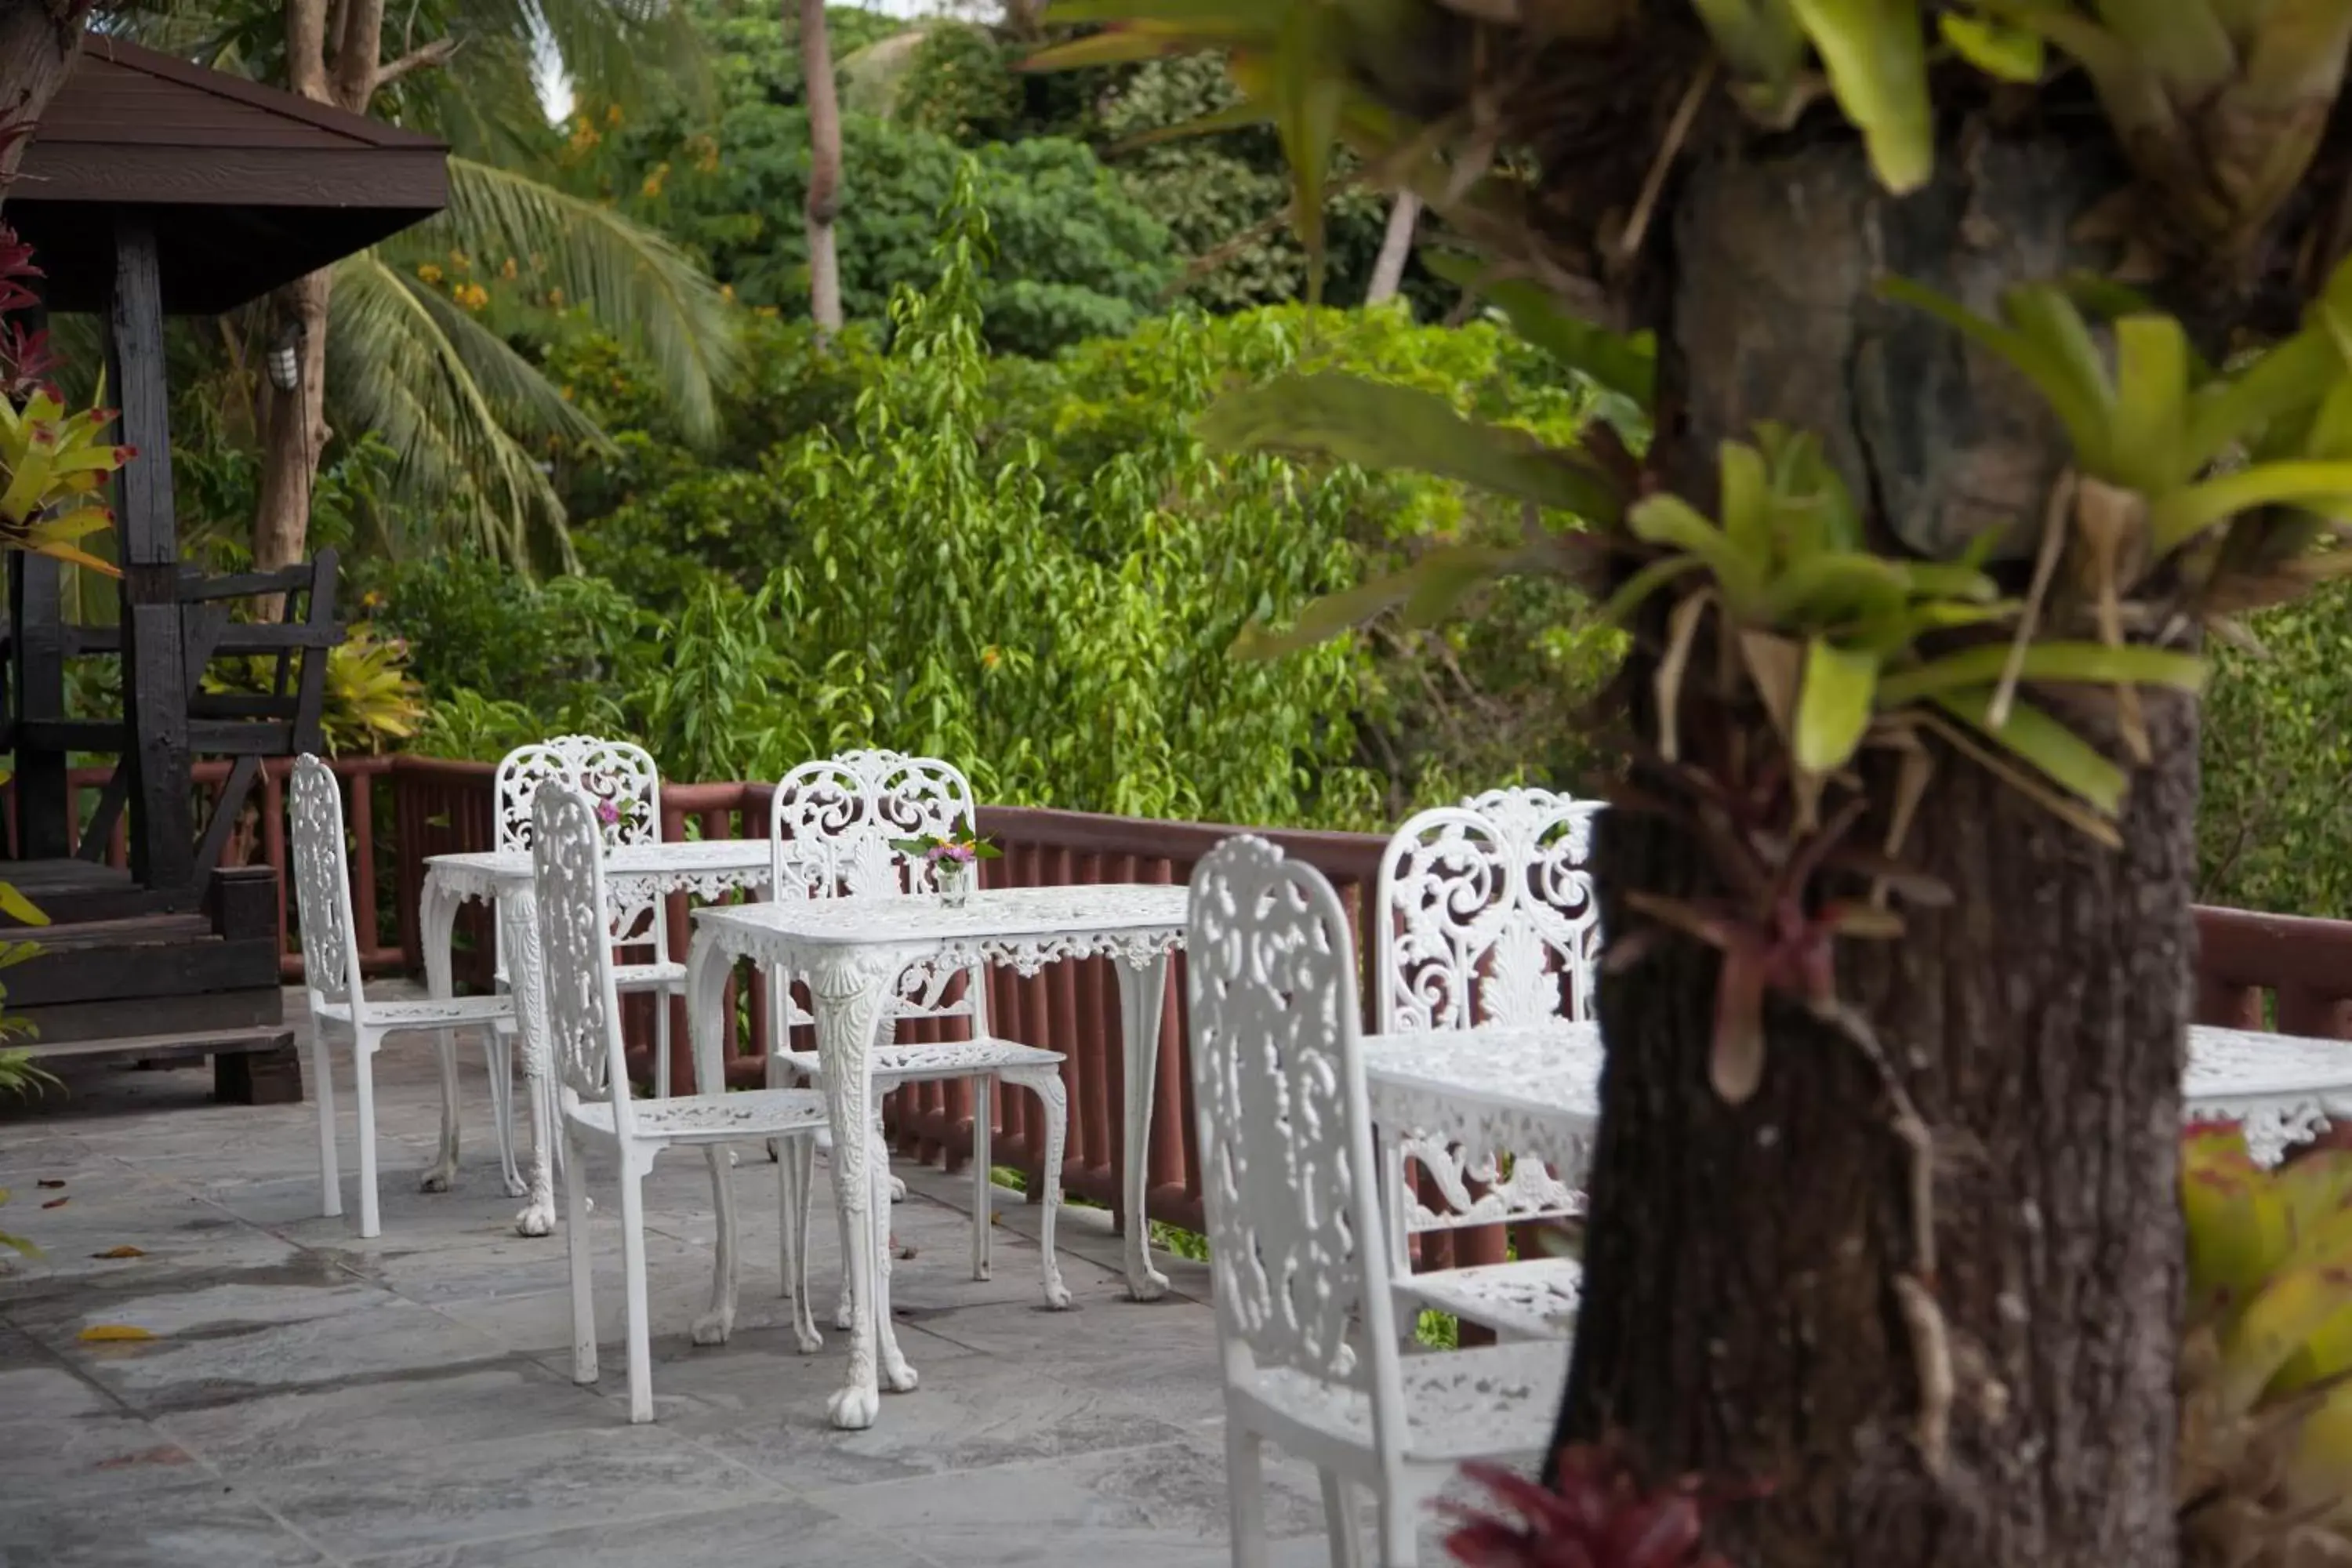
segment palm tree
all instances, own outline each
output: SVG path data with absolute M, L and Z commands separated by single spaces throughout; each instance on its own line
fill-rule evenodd
M 840 331 L 844 324 L 835 223 L 839 205 L 842 176 L 842 132 L 824 0 L 799 0 L 798 23 L 810 127 L 812 163 L 805 213 L 811 285 L 812 318 L 822 339 Z
M 1608 952 L 1597 1007 L 1607 1044 L 1580 1313 L 1558 1439 L 1612 1445 L 1654 1469 L 1771 1487 L 1717 1523 L 1724 1555 L 1744 1564 L 2013 1568 L 2287 1563 L 2286 1532 L 2321 1521 L 2341 1532 L 2352 1391 L 2324 1386 L 2267 1425 L 2183 1421 L 2176 1377 L 2210 1391 L 2211 1370 L 2177 1358 L 2183 1277 L 2179 1165 L 2203 629 L 2352 567 L 2352 341 L 2334 332 L 2352 283 L 2352 119 L 2341 102 L 2352 0 L 1056 0 L 1055 19 L 1115 25 L 1054 51 L 1068 64 L 1213 47 L 1286 149 L 1311 248 L 1337 142 L 1428 204 L 1452 251 L 1427 260 L 1481 291 L 1531 342 L 1651 413 L 1651 444 L 1637 458 L 1598 427 L 1577 451 L 1550 451 L 1402 389 L 1310 375 L 1236 395 L 1202 427 L 1220 445 L 1431 468 L 1524 501 L 1528 538 L 1508 556 L 1456 545 L 1304 620 L 1308 633 L 1385 605 L 1440 616 L 1496 567 L 1575 572 L 1635 634 L 1621 694 L 1631 776 L 1592 850 Z M 1622 1521 L 1666 1563 L 1697 1556 L 1664 1515 Z
M 415 13 L 388 18 L 381 0 L 232 0 L 126 16 L 122 24 L 149 41 L 226 68 L 283 80 L 305 95 L 359 112 L 393 112 L 450 140 L 451 203 L 442 215 L 383 245 L 287 286 L 244 324 L 263 342 L 291 333 L 300 347 L 300 372 L 292 393 L 256 384 L 263 463 L 252 550 L 257 568 L 291 563 L 304 552 L 309 497 L 331 430 L 329 409 L 352 427 L 377 430 L 395 449 L 394 480 L 402 498 L 438 510 L 467 536 L 520 566 L 538 557 L 570 563 L 562 507 L 542 458 L 551 440 L 594 440 L 597 432 L 529 362 L 430 279 L 436 264 L 449 256 L 537 258 L 536 279 L 547 293 L 643 353 L 662 381 L 689 439 L 711 438 L 719 428 L 717 387 L 734 363 L 734 330 L 721 292 L 681 250 L 605 205 L 571 195 L 533 173 L 547 164 L 554 138 L 540 98 L 540 77 L 551 52 L 572 81 L 607 102 L 630 104 L 651 79 L 698 80 L 694 37 L 681 10 L 616 0 L 457 0 L 430 37 L 415 36 Z

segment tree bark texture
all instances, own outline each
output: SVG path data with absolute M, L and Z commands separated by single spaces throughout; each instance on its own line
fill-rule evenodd
M 269 385 L 264 389 L 262 471 L 252 539 L 255 569 L 267 571 L 294 564 L 305 558 L 311 497 L 321 456 L 331 434 L 324 416 L 324 383 L 332 270 L 320 269 L 279 289 L 272 295 L 272 333 L 293 322 L 300 329 L 299 384 L 290 392 Z M 381 58 L 383 0 L 339 0 L 331 11 L 325 0 L 284 0 L 289 86 L 303 97 L 364 115 L 384 75 Z M 265 616 L 275 616 L 282 602 L 273 595 L 259 605 Z M 429 48 L 414 58 L 421 60 L 437 52 Z
M 835 226 L 842 182 L 842 142 L 839 109 L 823 0 L 799 0 L 799 28 L 810 129 L 812 163 L 804 211 L 810 273 L 812 317 L 822 337 L 839 332 L 844 323 Z
M 2116 851 L 2102 847 L 1945 746 L 1904 856 L 1957 894 L 1950 909 L 1905 908 L 1905 940 L 1839 945 L 1840 994 L 1864 1014 L 1933 1135 L 1934 1279 L 1950 1375 L 1948 1441 L 1923 1426 L 1946 1363 L 1909 1328 L 1895 1281 L 1914 1268 L 1909 1152 L 1895 1132 L 1879 1072 L 1848 1037 L 1775 1001 L 1761 1090 L 1733 1109 L 1706 1082 L 1716 955 L 1682 941 L 1600 984 L 1599 1014 L 1609 1046 L 1586 1249 L 1586 1293 L 1559 1435 L 1580 1440 L 1614 1432 L 1656 1468 L 1769 1483 L 1771 1495 L 1718 1516 L 1716 1543 L 1746 1568 L 2170 1568 L 2179 1231 L 2174 1184 L 2184 1031 L 2190 1009 L 2196 716 L 2192 704 L 2149 700 L 2156 763 L 2136 773 Z M 1942 327 L 1873 297 L 1877 275 L 1900 271 L 1989 311 L 2000 285 L 2063 271 L 2068 224 L 2115 179 L 2094 149 L 1982 137 L 1942 153 L 1936 184 L 1904 201 L 1885 196 L 1851 144 L 1801 145 L 1748 163 L 1701 158 L 1675 195 L 1658 321 L 1662 409 L 1654 458 L 1675 490 L 1712 506 L 1717 445 L 1766 418 L 1818 432 L 1877 530 L 1932 549 L 1996 520 L 2018 521 L 2027 554 L 2064 443 L 2023 384 Z M 1696 844 L 1664 819 L 1607 812 L 1594 847 L 1606 930 L 1638 925 L 1625 892 L 1712 893 L 1718 884 Z M 1654 734 L 1654 642 L 1637 654 L 1628 683 L 1643 731 Z M 2036 698 L 2096 734 L 2099 710 Z
M 1420 199 L 1410 191 L 1400 191 L 1393 201 L 1365 298 L 1366 305 L 1379 305 L 1394 298 L 1401 289 L 1403 272 L 1410 257 L 1421 206 Z
M 263 459 L 253 542 L 254 569 L 267 571 L 294 564 L 305 558 L 310 499 L 320 456 L 330 434 L 324 416 L 324 380 L 332 271 L 323 268 L 286 284 L 272 296 L 275 321 L 299 322 L 302 331 L 298 386 L 289 393 L 270 384 L 264 388 Z M 275 612 L 276 601 L 264 608 Z
M 87 0 L 0 0 L 0 200 L 17 168 L 30 136 L 5 137 L 11 128 L 34 126 L 53 96 L 67 79 L 79 48 Z

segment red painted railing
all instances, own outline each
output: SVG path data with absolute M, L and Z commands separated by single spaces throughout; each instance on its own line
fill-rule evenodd
M 354 904 L 371 971 L 414 973 L 422 967 L 415 914 L 426 856 L 491 847 L 491 768 L 486 764 L 401 756 L 338 762 L 354 837 Z M 1066 1053 L 1071 1122 L 1063 1178 L 1066 1191 L 1117 1209 L 1121 1200 L 1124 1077 L 1116 984 L 1104 960 L 1055 965 L 1027 978 L 999 971 L 990 978 L 992 1017 L 1006 1036 Z M 2199 1018 L 2352 1040 L 2352 922 L 2200 908 Z M 1042 886 L 1124 881 L 1184 883 L 1197 859 L 1234 828 L 1023 808 L 982 807 L 979 827 L 1004 854 L 982 868 L 986 886 Z M 1195 1229 L 1201 1226 L 1180 957 L 1164 1015 L 1149 1173 L 1150 1215 Z M 969 1157 L 973 1109 L 965 1085 L 923 1085 L 897 1095 L 887 1115 L 894 1137 L 906 1153 L 955 1166 Z M 663 791 L 664 837 L 763 837 L 771 786 L 756 784 L 671 784 Z M 1381 839 L 1366 835 L 1255 829 L 1324 871 L 1356 918 L 1375 874 Z M 250 825 L 232 839 L 226 859 L 279 869 L 284 973 L 298 980 L 301 963 L 284 910 L 284 763 L 268 767 Z M 767 1043 L 763 978 L 744 970 L 736 978 L 745 1007 L 732 1007 L 730 1082 L 760 1082 Z M 1031 1192 L 1042 1191 L 1043 1135 L 1026 1096 L 1014 1091 L 995 1107 L 997 1159 L 1029 1172 Z M 488 912 L 471 905 L 460 916 L 457 970 L 461 984 L 486 984 L 490 972 Z M 1459 1232 L 1451 1239 L 1458 1261 L 1500 1256 L 1500 1235 Z M 682 1005 L 673 1003 L 674 1085 L 691 1087 Z M 641 1054 L 650 1037 L 651 999 L 632 997 L 629 1036 Z M 690 930 L 683 896 L 668 910 L 670 949 L 683 956 Z M 225 767 L 199 767 L 198 787 L 216 791 Z M 77 773 L 75 783 L 94 796 L 104 773 Z M 937 1033 L 955 1025 L 907 1026 Z

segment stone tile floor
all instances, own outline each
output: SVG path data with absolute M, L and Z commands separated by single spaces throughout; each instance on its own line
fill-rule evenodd
M 658 1422 L 626 1424 L 618 1233 L 609 1202 L 594 1222 L 604 1383 L 572 1384 L 563 1237 L 520 1238 L 496 1169 L 481 1051 L 464 1040 L 466 1159 L 457 1192 L 419 1194 L 438 1117 L 429 1039 L 401 1037 L 378 1059 L 383 1235 L 358 1239 L 348 1068 L 339 1071 L 347 1218 L 320 1218 L 314 1106 L 246 1108 L 211 1104 L 208 1071 L 83 1068 L 36 1106 L 0 1108 L 0 1226 L 38 1242 L 44 1255 L 0 1275 L 0 1568 L 255 1568 L 333 1563 L 404 1568 L 853 1565 L 856 1568 L 1207 1568 L 1228 1562 L 1219 1390 L 1205 1268 L 1165 1259 L 1176 1289 L 1155 1305 L 1127 1300 L 1105 1215 L 1066 1208 L 1062 1230 L 1076 1310 L 1047 1312 L 1039 1300 L 1034 1211 L 1010 1194 L 991 1282 L 970 1279 L 964 1181 L 911 1170 L 896 1231 L 918 1253 L 895 1276 L 900 1333 L 922 1387 L 886 1400 L 874 1430 L 837 1434 L 824 1423 L 824 1397 L 840 1375 L 840 1335 L 812 1357 L 796 1353 L 776 1289 L 773 1167 L 748 1152 L 734 1174 L 746 1236 L 741 1324 L 727 1347 L 693 1347 L 685 1329 L 708 1288 L 712 1237 L 707 1171 L 698 1156 L 667 1156 L 647 1185 Z M 1277 1461 L 1269 1509 L 1280 1568 L 1328 1561 L 1312 1472 Z M 832 1226 L 819 1223 L 813 1267 L 822 1301 L 838 1279 Z M 82 1330 L 114 1323 L 149 1331 L 144 1342 L 86 1342 Z

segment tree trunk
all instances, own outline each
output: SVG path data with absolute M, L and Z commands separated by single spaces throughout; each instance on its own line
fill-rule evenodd
M 312 491 L 330 432 L 324 417 L 324 378 L 332 271 L 321 268 L 279 289 L 272 296 L 273 333 L 290 321 L 300 326 L 298 385 L 289 392 L 268 384 L 264 390 L 262 471 L 252 539 L 253 565 L 263 572 L 294 564 L 305 559 Z M 379 79 L 383 0 L 339 0 L 331 17 L 325 0 L 284 0 L 289 88 L 305 98 L 365 114 Z M 280 595 L 268 595 L 257 602 L 257 614 L 274 619 L 283 605 Z
M 1742 1568 L 2172 1568 L 2172 1476 L 2180 1236 L 2174 1184 L 2183 1038 L 2191 993 L 2196 713 L 2188 702 L 2149 703 L 2157 763 L 2136 775 L 2117 852 L 2103 848 L 1945 748 L 1904 856 L 1957 894 L 1948 910 L 1905 909 L 1905 940 L 1840 944 L 1841 995 L 1866 1016 L 1933 1135 L 1934 1295 L 1946 1331 L 1940 1352 L 1908 1326 L 1895 1281 L 1915 1268 L 1908 1160 L 1873 1065 L 1847 1037 L 1775 1003 L 1761 1090 L 1733 1109 L 1706 1087 L 1715 955 L 1679 941 L 1599 987 L 1608 1053 L 1586 1248 L 1586 1292 L 1559 1436 L 1620 1435 L 1655 1468 L 1770 1483 L 1770 1496 L 1718 1516 L 1718 1545 Z M 1675 195 L 1658 326 L 1662 405 L 1654 458 L 1677 492 L 1711 501 L 1717 445 L 1766 417 L 1820 433 L 1876 527 L 1926 545 L 2003 520 L 2035 521 L 2064 447 L 2031 391 L 1945 329 L 1874 299 L 1874 278 L 1899 271 L 1989 310 L 2000 285 L 2064 270 L 2067 225 L 2116 179 L 2094 147 L 1985 139 L 1939 154 L 1937 184 L 1902 202 L 1883 195 L 1851 144 L 1801 146 L 1769 159 L 1697 163 Z M 1625 893 L 1713 890 L 1699 847 L 1662 818 L 1607 812 L 1594 850 L 1606 930 L 1638 925 Z M 1653 643 L 1628 672 L 1639 723 L 1654 734 Z
M 835 226 L 842 179 L 841 126 L 823 0 L 799 0 L 800 37 L 811 135 L 812 164 L 804 209 L 810 272 L 812 314 L 821 339 L 830 339 L 844 324 Z
M 321 268 L 281 288 L 273 297 L 277 318 L 299 321 L 302 328 L 299 385 L 289 393 L 268 384 L 264 393 L 263 458 L 259 497 L 253 534 L 254 567 L 265 571 L 294 564 L 305 558 L 310 497 L 320 456 L 330 434 L 324 418 L 323 392 L 331 272 Z M 274 615 L 278 600 L 261 605 L 266 614 Z
M 1410 191 L 1400 191 L 1394 198 L 1365 298 L 1366 306 L 1383 304 L 1395 297 L 1401 289 L 1403 272 L 1411 254 L 1422 202 Z
M 53 95 L 67 79 L 79 48 L 88 0 L 0 0 L 0 198 L 4 196 L 30 138 L 5 135 L 10 129 L 35 126 Z

